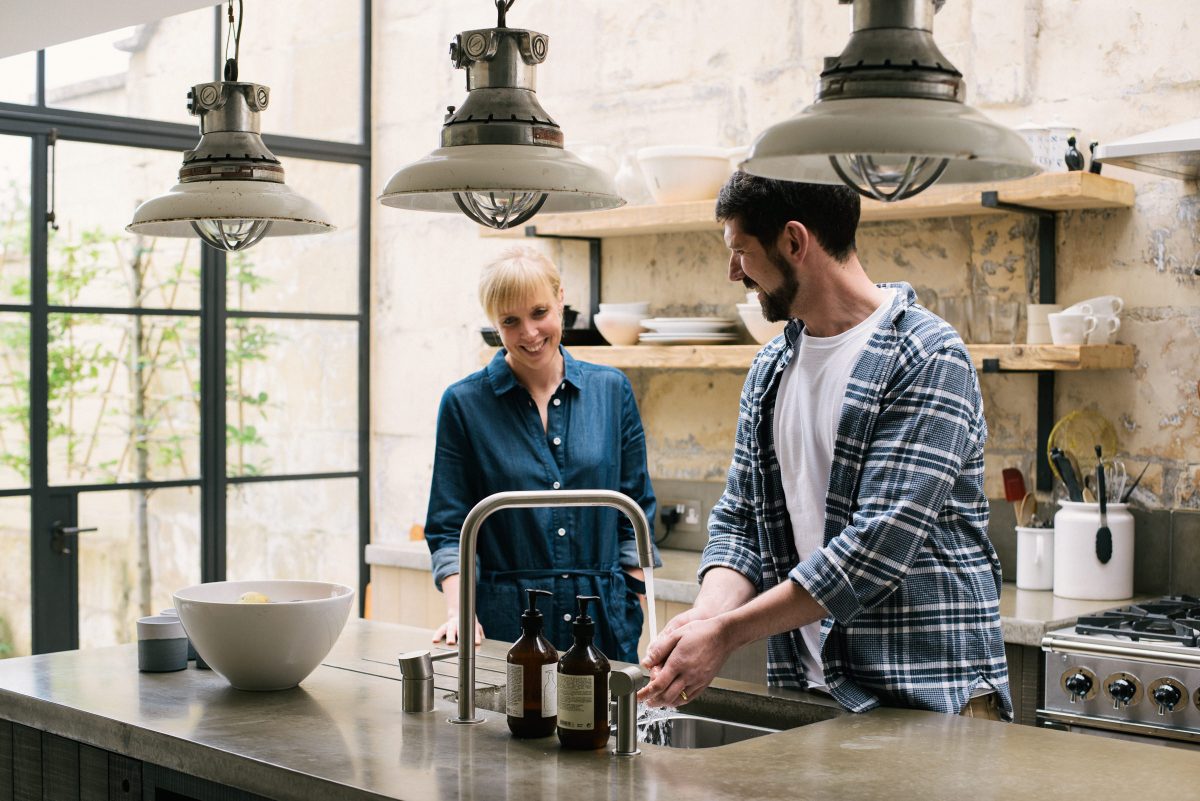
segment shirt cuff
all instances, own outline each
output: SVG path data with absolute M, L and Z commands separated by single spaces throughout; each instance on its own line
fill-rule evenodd
M 710 568 L 721 567 L 731 569 L 744 576 L 756 588 L 761 588 L 762 582 L 761 556 L 758 551 L 744 544 L 744 538 L 712 534 L 703 552 L 697 575 L 698 581 L 702 583 L 704 575 Z
M 830 559 L 824 550 L 817 550 L 793 569 L 788 577 L 809 592 L 817 602 L 821 604 L 838 623 L 847 624 L 865 610 L 855 594 L 849 581 L 839 565 Z
M 435 585 L 440 592 L 442 583 L 447 576 L 454 575 L 459 573 L 460 550 L 458 545 L 448 545 L 431 553 L 432 572 Z

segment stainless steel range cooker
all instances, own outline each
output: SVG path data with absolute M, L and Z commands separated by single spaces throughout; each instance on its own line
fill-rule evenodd
M 1075 627 L 1052 631 L 1041 641 L 1046 663 L 1044 705 L 1037 713 L 1037 725 L 1129 739 L 1137 739 L 1200 749 L 1200 597 L 1169 596 L 1078 619 Z

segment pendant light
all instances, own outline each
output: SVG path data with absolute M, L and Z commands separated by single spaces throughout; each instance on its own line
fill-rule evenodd
M 468 95 L 461 108 L 449 107 L 442 130 L 440 147 L 424 158 L 400 169 L 391 177 L 379 199 L 382 204 L 396 208 L 443 212 L 461 212 L 484 227 L 503 229 L 522 224 L 540 211 L 558 212 L 606 209 L 625 205 L 609 176 L 563 149 L 563 131 L 543 109 L 536 96 L 536 67 L 546 59 L 549 38 L 543 34 L 506 27 L 506 13 L 515 0 L 495 0 L 498 13 L 497 28 L 464 31 L 449 45 L 453 66 L 466 70 Z
M 285 185 L 283 167 L 261 139 L 259 115 L 268 106 L 269 90 L 266 86 L 238 81 L 238 58 L 242 20 L 242 0 L 238 0 L 238 16 L 235 30 L 232 0 L 228 7 L 229 35 L 227 39 L 224 80 L 194 85 L 189 93 L 188 112 L 200 118 L 201 139 L 194 150 L 185 151 L 178 184 L 165 194 L 141 203 L 126 231 L 152 236 L 185 237 L 196 235 L 215 248 L 227 251 L 245 250 L 267 236 L 290 236 L 331 232 L 335 228 L 323 210 Z M 229 37 L 233 42 L 233 57 L 229 57 Z
M 965 104 L 964 79 L 939 50 L 932 38 L 932 18 L 945 0 L 838 0 L 842 4 L 853 4 L 853 32 L 841 55 L 826 59 L 815 102 L 793 119 L 772 126 L 757 137 L 741 169 L 758 176 L 813 183 L 844 183 L 867 197 L 888 203 L 914 196 L 935 183 L 1001 182 L 1039 173 L 1028 146 L 1017 133 L 994 122 Z

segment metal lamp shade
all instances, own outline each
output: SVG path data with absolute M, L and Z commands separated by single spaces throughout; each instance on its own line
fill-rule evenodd
M 807 108 L 797 117 L 770 127 L 756 139 L 740 169 L 752 174 L 791 181 L 832 184 L 844 183 L 830 160 L 835 157 L 867 156 L 882 165 L 903 165 L 912 156 L 949 160 L 939 180 L 943 183 L 969 183 L 1018 179 L 1039 173 L 1029 147 L 1017 133 L 988 119 L 984 115 L 960 103 L 937 100 L 905 98 L 855 98 L 819 102 Z
M 458 145 L 438 148 L 424 158 L 402 168 L 392 176 L 378 200 L 385 205 L 403 209 L 458 213 L 463 195 L 484 196 L 501 204 L 510 196 L 546 196 L 539 210 L 549 212 L 572 212 L 614 208 L 626 204 L 615 189 L 612 179 L 596 168 L 563 149 L 528 145 Z
M 324 233 L 335 229 L 325 211 L 284 184 L 264 181 L 220 180 L 177 184 L 167 193 L 144 202 L 136 210 L 127 231 L 149 236 L 190 237 L 199 233 L 214 246 L 241 250 L 264 236 L 290 236 Z M 241 236 L 236 248 L 213 242 L 203 233 L 205 229 L 225 229 L 231 237 Z

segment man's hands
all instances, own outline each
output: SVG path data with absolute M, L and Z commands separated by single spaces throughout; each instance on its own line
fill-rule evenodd
M 459 576 L 455 574 L 442 579 L 442 590 L 446 600 L 448 620 L 435 631 L 431 642 L 438 643 L 444 639 L 448 646 L 457 645 L 460 634 L 459 629 L 459 609 L 458 605 L 459 587 Z M 477 647 L 484 640 L 484 632 L 477 618 L 475 622 L 474 643 Z
M 730 642 L 721 619 L 705 617 L 703 612 L 692 609 L 672 619 L 663 632 L 649 647 L 642 664 L 650 669 L 651 680 L 638 694 L 638 699 L 650 706 L 678 706 L 694 698 L 707 688 L 736 645 Z

